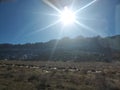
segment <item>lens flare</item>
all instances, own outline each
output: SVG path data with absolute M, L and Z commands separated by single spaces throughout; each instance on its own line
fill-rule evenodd
M 64 9 L 65 10 L 61 11 L 60 17 L 60 21 L 65 25 L 73 24 L 75 22 L 76 18 L 75 14 L 73 13 L 75 12 L 71 12 L 73 11 L 67 8 L 69 7 L 64 7 Z

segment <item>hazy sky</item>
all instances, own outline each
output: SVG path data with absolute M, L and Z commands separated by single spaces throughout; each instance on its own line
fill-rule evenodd
M 94 36 L 99 35 L 104 36 L 109 35 L 120 34 L 120 10 L 120 6 L 116 6 L 118 7 L 115 9 L 116 3 L 116 0 L 102 0 L 97 2 L 83 10 L 79 13 L 77 13 L 77 16 L 80 22 L 86 26 L 87 28 L 82 27 L 76 24 L 75 24 L 68 26 L 63 26 L 62 23 L 58 23 L 51 27 L 47 28 L 48 25 L 53 24 L 60 18 L 51 14 L 58 14 L 58 12 L 48 6 L 40 0 L 12 0 L 12 2 L 10 2 L 0 3 L 0 43 L 21 43 L 41 42 L 50 41 L 48 40 L 64 37 L 66 36 L 71 37 L 75 37 L 79 35 L 86 36 Z M 73 9 L 76 11 L 78 9 L 82 7 L 88 3 L 92 1 L 93 0 L 87 0 L 84 2 L 86 0 L 81 0 L 82 2 L 77 2 L 76 5 L 73 5 Z M 116 9 L 116 12 L 115 19 L 114 18 L 114 12 Z M 114 29 L 114 20 L 115 20 L 115 27 L 117 29 Z M 89 28 L 91 29 L 93 30 L 89 30 Z

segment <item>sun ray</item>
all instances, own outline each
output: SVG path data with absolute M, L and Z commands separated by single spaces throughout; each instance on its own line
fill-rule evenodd
M 46 30 L 51 27 L 59 23 L 61 21 L 59 20 L 55 22 L 51 24 L 50 24 L 47 26 L 35 31 L 32 32 L 28 35 L 32 35 L 32 34 L 40 32 Z
M 98 0 L 94 0 L 92 1 L 86 5 L 74 12 L 77 13 L 83 10 L 84 9 L 85 9 L 90 6 Z
M 48 14 L 46 15 L 54 16 L 58 17 L 58 14 Z
M 99 33 L 97 32 L 93 29 L 84 24 L 79 22 L 80 21 L 75 21 L 75 23 L 84 28 L 87 30 L 91 31 L 97 34 Z
M 99 20 L 95 18 L 89 17 L 91 18 L 82 17 L 77 18 L 80 20 L 92 21 L 96 21 L 103 22 L 103 23 L 107 21 L 104 19 L 99 19 Z
M 76 0 L 73 0 L 70 7 L 72 10 L 74 7 L 74 5 Z
M 59 43 L 59 40 L 57 40 L 54 45 L 53 50 L 52 48 L 51 54 L 49 58 L 50 61 L 54 55 L 55 51 L 56 50 Z M 59 37 L 61 37 L 63 30 L 63 29 L 62 27 L 58 36 Z
M 58 14 L 54 13 L 47 13 L 43 12 L 45 13 L 41 12 L 43 13 L 39 12 L 32 12 L 29 14 L 34 14 L 38 15 L 36 14 L 41 15 L 46 15 L 53 16 L 57 16 L 58 18 Z
M 58 12 L 61 13 L 61 10 L 60 10 L 54 5 L 47 0 L 43 0 L 44 4 L 45 3 Z
M 59 42 L 59 41 L 58 39 L 55 43 L 55 44 L 53 48 L 50 55 L 49 60 L 51 60 L 54 54 L 56 49 Z

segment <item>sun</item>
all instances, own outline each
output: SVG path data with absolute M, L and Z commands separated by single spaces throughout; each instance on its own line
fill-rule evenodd
M 73 11 L 68 8 L 69 7 L 64 7 L 64 9 L 65 10 L 61 11 L 60 16 L 60 21 L 65 25 L 69 25 L 74 23 L 76 19 L 76 17 Z
M 56 25 L 61 23 L 65 26 L 64 27 L 66 27 L 66 25 L 70 25 L 69 26 L 73 24 L 75 24 L 75 27 L 77 25 L 81 27 L 86 29 L 87 30 L 95 32 L 92 28 L 81 22 L 80 19 L 82 19 L 82 16 L 81 18 L 80 13 L 78 17 L 78 12 L 79 14 L 82 10 L 83 12 L 85 8 L 86 9 L 92 5 L 96 2 L 100 0 L 90 0 L 90 2 L 85 5 L 84 6 L 77 9 L 76 9 L 73 7 L 74 3 L 74 2 L 70 5 L 69 6 L 65 6 L 62 11 L 61 8 L 61 4 L 60 6 L 58 2 L 58 5 L 57 3 L 54 3 L 50 0 L 42 0 L 43 2 L 56 11 L 58 12 L 56 13 L 49 13 L 46 15 L 57 17 L 57 21 L 56 19 L 53 23 L 51 23 L 44 27 L 40 29 L 33 33 L 36 33 L 42 31 L 43 31 Z M 59 2 L 60 1 L 61 3 L 61 0 L 59 0 L 57 1 Z M 88 19 L 86 18 L 85 18 L 86 20 Z M 61 28 L 62 30 L 63 28 L 63 27 Z M 65 0 L 62 1 L 64 2 Z M 73 9 L 75 10 L 72 10 Z M 84 17 L 83 18 L 84 20 Z

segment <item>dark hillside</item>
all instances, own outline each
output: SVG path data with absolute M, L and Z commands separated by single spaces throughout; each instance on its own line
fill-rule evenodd
M 0 47 L 0 59 L 3 60 L 16 60 L 14 59 L 21 60 L 61 60 L 66 61 L 70 60 L 75 61 L 104 61 L 119 60 L 120 58 L 120 35 L 115 35 L 117 36 L 105 37 L 106 38 L 99 37 L 101 36 L 87 38 L 81 37 L 80 36 L 73 39 L 66 37 L 59 40 L 53 40 L 43 43 L 38 43 L 30 44 L 32 43 L 24 44 L 20 44 L 16 45 L 10 44 L 1 44 Z

